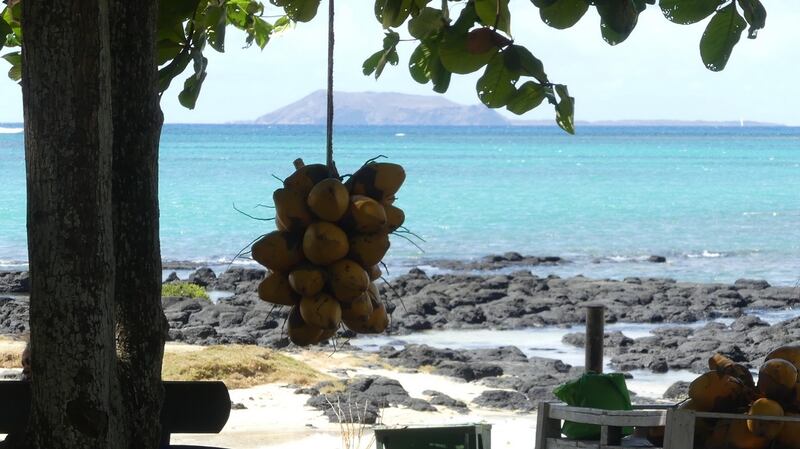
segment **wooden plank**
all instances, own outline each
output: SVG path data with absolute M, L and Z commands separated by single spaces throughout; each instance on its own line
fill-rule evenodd
M 601 434 L 600 441 L 601 445 L 621 445 L 622 433 L 622 428 L 615 426 L 601 426 Z
M 779 422 L 800 422 L 800 417 L 790 416 L 785 416 L 781 417 L 775 416 L 755 415 L 739 414 L 708 412 L 695 412 L 694 415 L 699 418 L 729 419 L 744 420 L 765 420 Z
M 536 434 L 535 449 L 549 449 L 548 441 L 549 439 L 558 438 L 561 436 L 561 423 L 559 420 L 551 418 L 551 404 L 548 402 L 540 402 L 537 411 L 537 423 Z
M 618 411 L 605 410 L 589 408 L 566 406 L 551 406 L 549 410 L 549 415 L 551 418 L 589 424 L 616 426 L 636 426 L 653 427 L 664 426 L 666 423 L 666 410 L 656 410 L 648 411 L 644 410 Z
M 664 449 L 688 449 L 694 447 L 694 442 L 695 414 L 692 410 L 676 409 L 667 411 L 667 420 L 664 443 Z
M 622 446 L 608 445 L 603 445 L 596 441 L 587 441 L 550 438 L 548 438 L 546 442 L 548 449 L 629 449 Z

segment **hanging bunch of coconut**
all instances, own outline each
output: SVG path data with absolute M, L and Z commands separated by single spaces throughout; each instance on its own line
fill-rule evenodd
M 747 368 L 720 354 L 715 354 L 709 361 L 710 370 L 693 381 L 689 389 L 689 400 L 680 406 L 701 412 L 744 413 L 754 416 L 800 416 L 800 385 L 798 377 L 800 366 L 800 346 L 783 346 L 769 353 L 759 370 L 757 384 Z M 750 419 L 746 420 L 721 420 L 698 419 L 695 428 L 695 447 L 713 449 L 765 449 L 769 447 L 777 449 L 800 449 L 800 423 Z
M 344 182 L 324 164 L 305 165 L 298 159 L 295 172 L 284 180 L 284 185 L 273 193 L 277 229 L 255 242 L 251 249 L 252 258 L 269 270 L 258 291 L 260 299 L 274 304 L 292 307 L 288 320 L 288 334 L 291 342 L 302 346 L 318 343 L 333 336 L 342 323 L 356 333 L 381 333 L 387 328 L 389 321 L 386 308 L 373 282 L 381 277 L 380 264 L 390 245 L 389 234 L 401 227 L 405 217 L 401 209 L 393 205 L 395 196 L 405 179 L 404 169 L 398 164 L 370 161 Z

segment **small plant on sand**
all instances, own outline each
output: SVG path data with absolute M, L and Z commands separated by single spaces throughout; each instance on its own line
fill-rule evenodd
M 209 297 L 204 288 L 196 284 L 185 282 L 172 282 L 162 285 L 162 297 L 180 297 L 199 298 L 208 300 Z
M 344 405 L 341 400 L 341 396 L 337 394 L 335 404 L 325 395 L 326 401 L 333 411 L 337 418 L 342 444 L 342 449 L 370 449 L 375 446 L 375 438 L 374 433 L 370 432 L 371 426 L 365 422 L 368 412 L 368 408 L 370 404 L 368 400 L 364 400 L 363 406 L 356 401 L 352 401 L 349 396 Z M 381 421 L 380 408 L 379 409 L 375 424 L 379 425 Z

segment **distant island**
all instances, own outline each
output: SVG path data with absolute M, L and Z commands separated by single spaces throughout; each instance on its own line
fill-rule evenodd
M 553 120 L 520 120 L 508 119 L 497 112 L 482 105 L 464 105 L 453 102 L 441 96 L 408 94 L 384 92 L 336 92 L 334 97 L 335 109 L 335 123 L 339 125 L 362 126 L 404 125 L 413 126 L 556 126 Z M 252 121 L 235 122 L 241 124 L 282 125 L 324 125 L 326 121 L 326 94 L 324 90 L 318 90 L 295 102 L 259 117 Z M 779 124 L 750 121 L 699 121 L 677 120 L 605 120 L 603 121 L 576 121 L 577 126 L 632 126 L 695 127 L 749 127 L 784 126 Z

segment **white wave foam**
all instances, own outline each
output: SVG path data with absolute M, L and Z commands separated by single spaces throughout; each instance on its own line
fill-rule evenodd
M 404 137 L 407 135 L 404 133 L 395 133 L 395 136 L 398 137 Z
M 0 127 L 0 134 L 15 134 L 23 132 L 24 128 L 14 128 Z
M 702 253 L 698 254 L 694 254 L 690 253 L 685 257 L 692 258 L 718 258 L 725 257 L 725 254 L 706 250 L 703 250 Z

